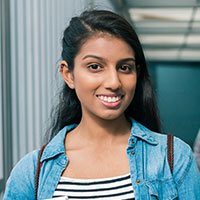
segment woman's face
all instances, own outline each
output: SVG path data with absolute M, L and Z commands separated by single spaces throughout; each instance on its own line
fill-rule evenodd
M 71 81 L 81 104 L 83 117 L 89 116 L 93 116 L 98 117 L 102 119 L 115 119 L 124 115 L 124 112 L 132 100 L 134 95 L 136 84 L 137 79 L 135 61 L 135 54 L 132 48 L 125 42 L 122 39 L 106 34 L 103 35 L 95 36 L 87 40 L 82 46 L 74 61 L 74 69 L 71 73 Z

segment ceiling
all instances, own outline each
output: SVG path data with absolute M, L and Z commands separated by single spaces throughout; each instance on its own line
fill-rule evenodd
M 114 0 L 110 2 L 115 6 L 115 8 L 118 12 L 126 17 L 130 23 L 134 26 L 137 33 L 143 46 L 144 52 L 147 60 L 152 61 L 185 61 L 200 62 L 200 0 L 170 0 L 166 1 L 160 0 Z

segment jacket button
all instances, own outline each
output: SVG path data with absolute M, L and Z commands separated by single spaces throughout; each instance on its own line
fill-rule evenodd
M 141 181 L 138 179 L 136 181 L 137 184 L 140 184 Z
M 136 153 L 133 151 L 131 151 L 131 155 L 134 155 Z
M 60 161 L 61 165 L 66 165 L 66 161 L 64 160 L 62 160 Z

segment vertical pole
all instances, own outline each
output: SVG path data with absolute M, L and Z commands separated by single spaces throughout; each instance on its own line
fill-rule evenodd
M 1 16 L 1 53 L 1 66 L 2 77 L 0 77 L 1 84 L 2 86 L 1 90 L 2 90 L 2 121 L 3 143 L 3 164 L 4 170 L 3 168 L 4 175 L 3 182 L 3 186 L 1 186 L 1 190 L 5 188 L 5 183 L 9 175 L 10 171 L 12 167 L 12 118 L 11 111 L 12 113 L 11 106 L 11 55 L 11 51 L 10 30 L 10 0 L 1 0 L 1 8 L 0 6 L 1 12 L 0 10 Z

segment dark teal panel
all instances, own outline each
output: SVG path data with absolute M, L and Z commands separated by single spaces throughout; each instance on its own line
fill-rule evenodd
M 200 63 L 193 63 L 189 64 L 181 63 L 170 63 L 166 64 L 154 64 L 150 67 L 154 69 L 153 78 L 155 79 L 157 95 L 158 99 L 158 105 L 165 132 L 170 132 L 182 139 L 190 145 L 192 146 L 197 133 L 200 127 Z

